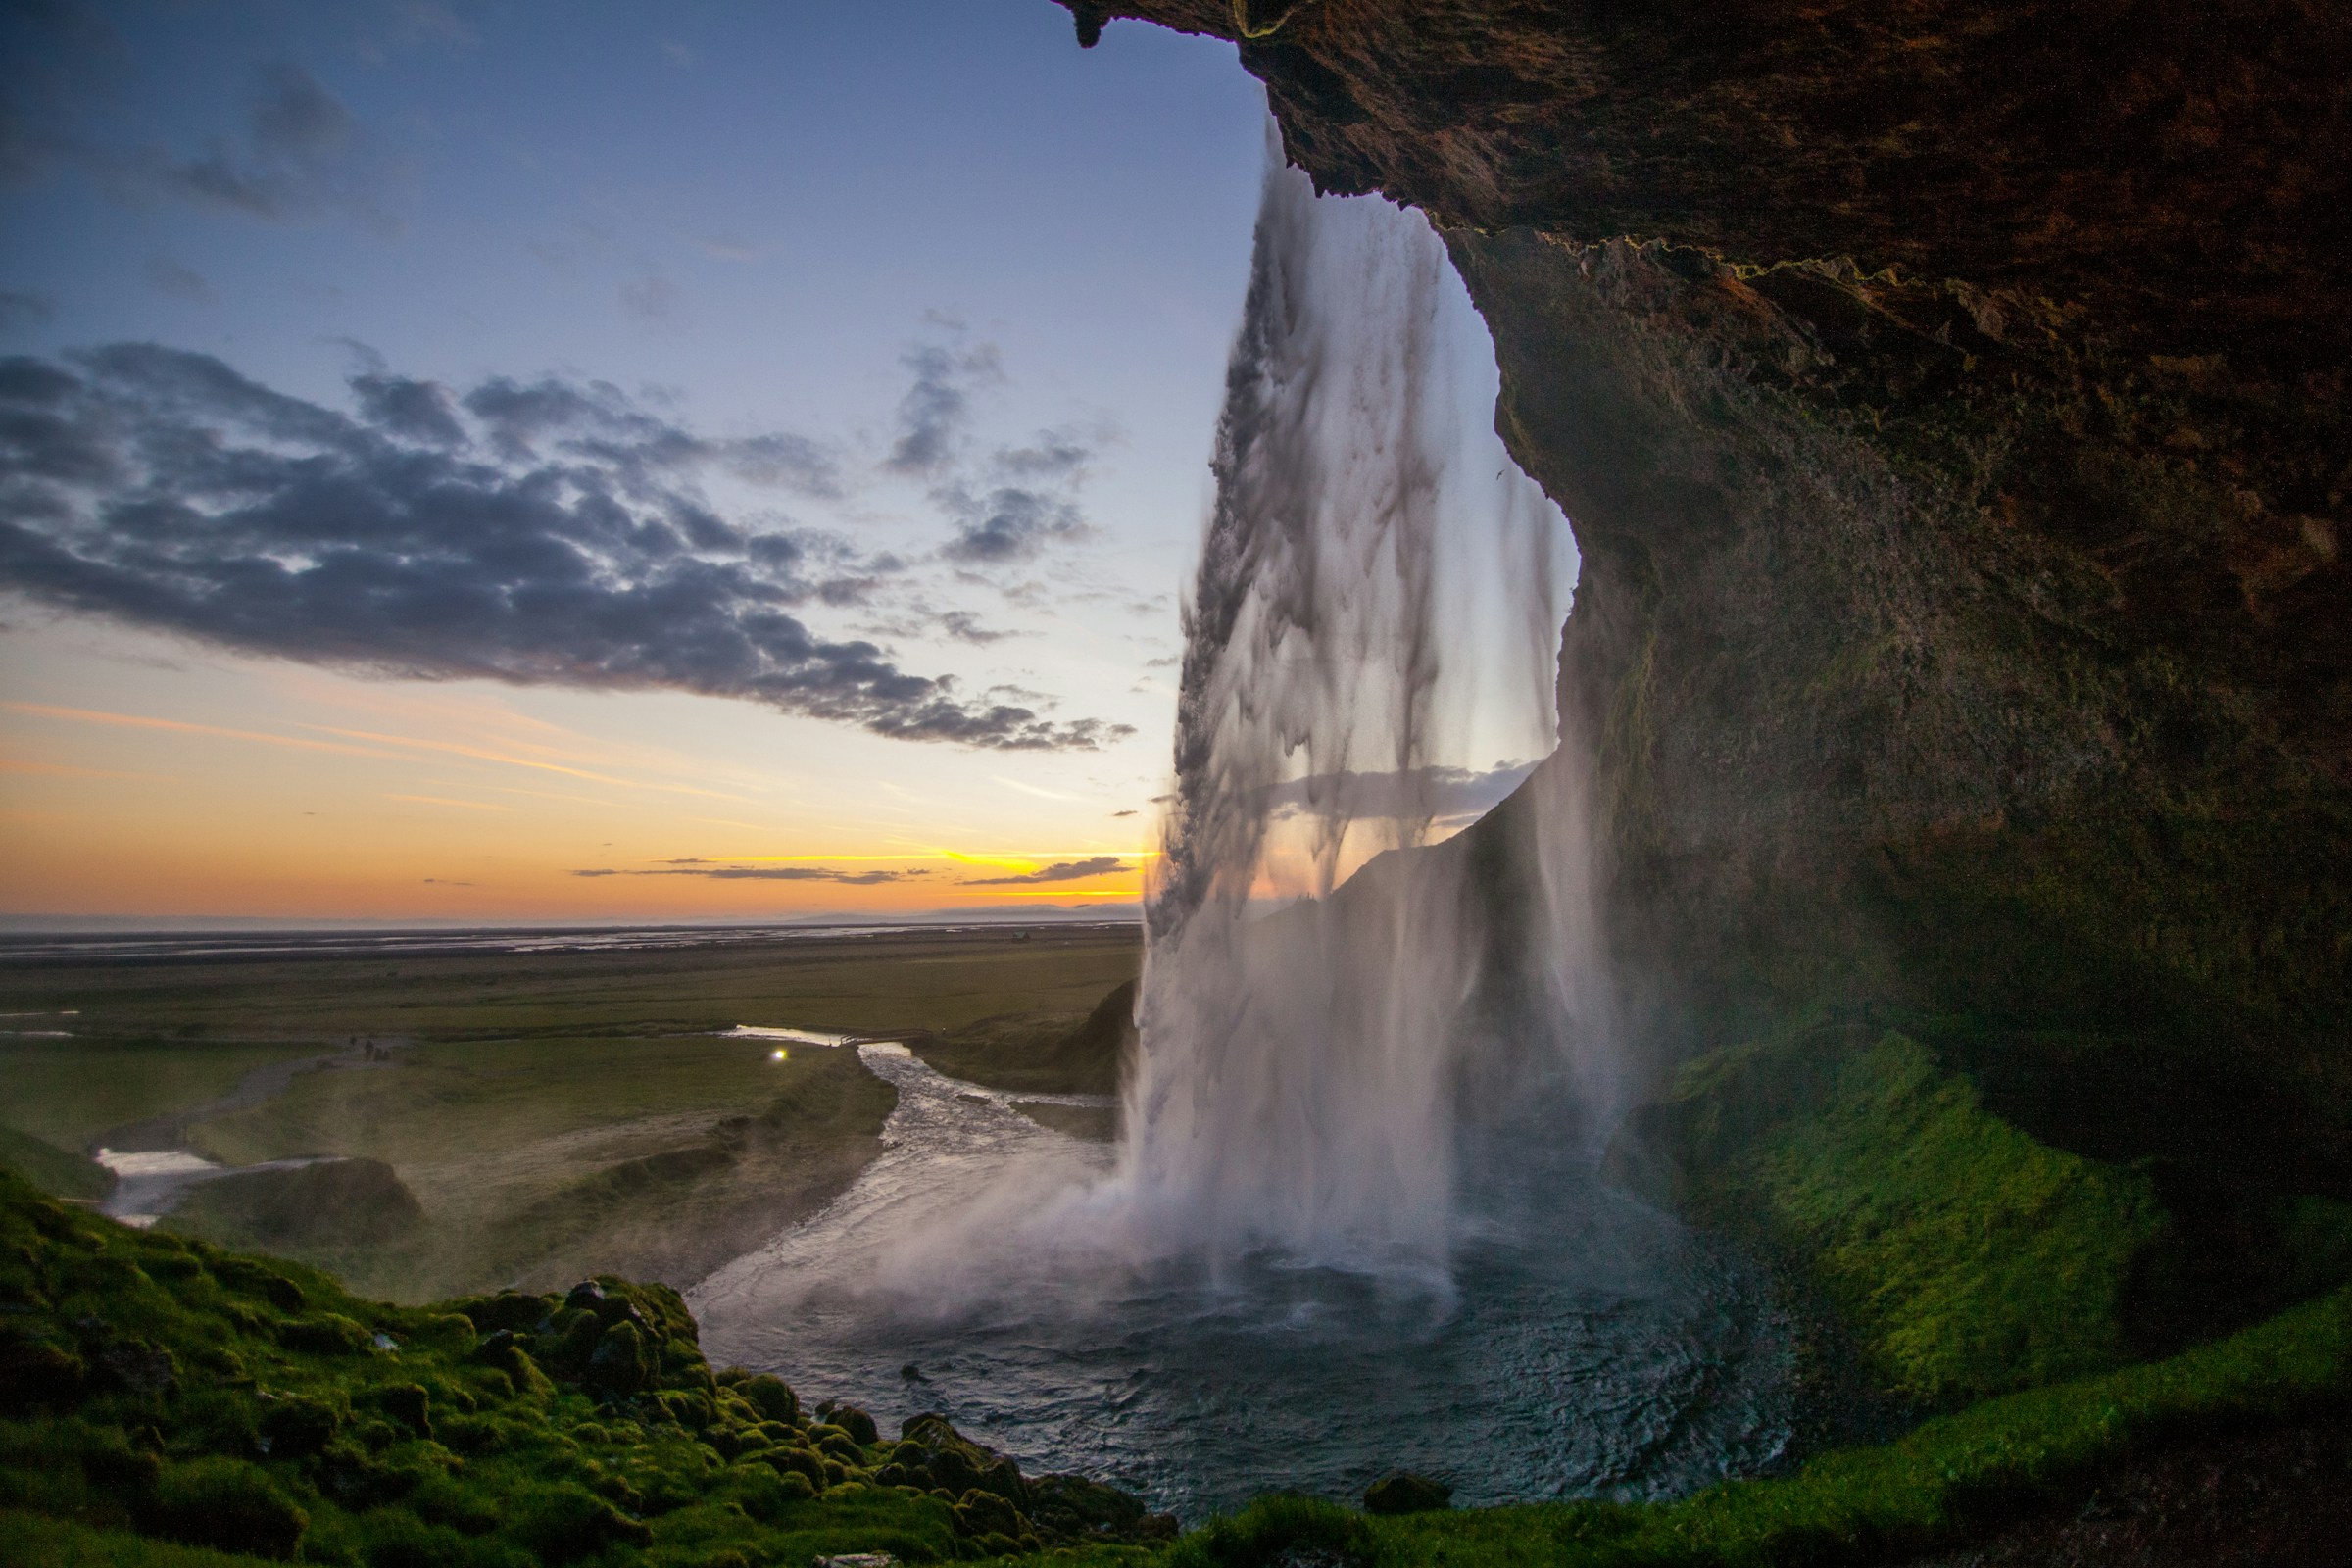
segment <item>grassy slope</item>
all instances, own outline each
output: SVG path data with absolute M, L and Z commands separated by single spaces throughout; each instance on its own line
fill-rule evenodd
M 95 1162 L 6 1125 L 0 1125 L 0 1164 L 17 1170 L 43 1191 L 58 1197 L 89 1200 L 103 1198 L 114 1186 L 113 1174 Z
M 1754 1045 L 1720 1052 L 1687 1068 L 1667 1102 L 1644 1114 L 1634 1140 L 1663 1154 L 1666 1195 L 1699 1218 L 1759 1239 L 1820 1290 L 1852 1333 L 1873 1384 L 1929 1409 L 2115 1368 L 2142 1353 L 2137 1319 L 2165 1274 L 2201 1241 L 2177 1223 L 2146 1165 L 2097 1160 L 2045 1146 L 1987 1109 L 1975 1085 L 1910 1037 L 1817 1020 Z M 2279 1266 L 2295 1287 L 2278 1294 L 2269 1310 L 2341 1282 L 2352 1208 L 2305 1197 L 2272 1204 L 2283 1218 L 2271 1234 L 2312 1267 Z M 2226 1292 L 2183 1316 L 2174 1343 L 2190 1343 L 2233 1326 Z
M 1135 1038 L 1133 1018 L 1137 981 L 1128 977 L 1104 995 L 1086 1014 L 1016 1015 L 984 1019 L 944 1035 L 915 1040 L 911 1046 L 925 1062 L 948 1075 L 1008 1092 L 1107 1095 L 1117 1093 L 1122 1065 Z
M 110 1130 L 208 1102 L 228 1092 L 247 1072 L 272 1062 L 318 1054 L 323 1047 L 314 1041 L 217 1041 L 100 1035 L 84 1019 L 83 1037 L 68 1041 L 0 1042 L 0 1124 L 66 1150 L 78 1150 Z
M 1094 1518 L 1151 1530 L 1134 1504 L 1091 1487 L 999 1476 L 976 1484 L 1020 1497 L 1023 1515 L 938 1490 L 944 1448 L 986 1462 L 944 1429 L 913 1444 L 870 1440 L 851 1421 L 812 1423 L 782 1385 L 710 1370 L 696 1347 L 694 1325 L 673 1292 L 609 1280 L 602 1309 L 571 1309 L 556 1297 L 496 1296 L 409 1309 L 362 1299 L 301 1265 L 238 1256 L 168 1235 L 136 1232 L 43 1200 L 11 1174 L 0 1179 L 0 1562 L 195 1563 L 220 1560 L 135 1539 L 373 1568 L 418 1563 L 522 1568 L 531 1563 L 804 1563 L 815 1551 L 888 1550 L 911 1562 L 1036 1545 Z

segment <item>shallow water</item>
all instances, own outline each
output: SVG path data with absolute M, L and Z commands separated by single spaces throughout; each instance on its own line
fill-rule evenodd
M 1300 1265 L 1263 1254 L 1219 1271 L 1122 1249 L 1104 1186 L 1111 1152 L 1037 1126 L 1001 1095 L 938 1075 L 899 1046 L 865 1045 L 864 1061 L 901 1091 L 883 1153 L 837 1203 L 689 1292 L 711 1361 L 778 1371 L 808 1398 L 851 1398 L 885 1422 L 933 1409 L 1035 1470 L 1076 1470 L 1123 1485 L 1191 1520 L 1278 1487 L 1348 1498 L 1392 1466 L 1443 1476 L 1470 1505 L 1562 1496 L 1673 1494 L 1771 1464 L 1788 1444 L 1788 1335 L 1751 1270 L 1660 1213 L 1607 1189 L 1574 1159 L 1529 1161 L 1476 1187 L 1450 1277 Z M 907 1362 L 929 1381 L 902 1380 Z

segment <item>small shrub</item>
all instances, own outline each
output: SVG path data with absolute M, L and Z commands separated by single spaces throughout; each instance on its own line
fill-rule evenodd
M 323 1400 L 296 1394 L 271 1401 L 265 1409 L 258 1424 L 260 1436 L 269 1443 L 268 1451 L 274 1458 L 302 1458 L 321 1452 L 336 1436 L 342 1420 L 337 1410 Z
M 1276 1568 L 1290 1561 L 1320 1559 L 1333 1564 L 1370 1564 L 1376 1552 L 1373 1532 L 1363 1517 L 1329 1502 L 1287 1494 L 1262 1497 L 1238 1514 L 1213 1521 L 1207 1528 L 1180 1540 L 1164 1559 L 1168 1568 Z
M 745 1379 L 736 1385 L 737 1392 L 755 1407 L 763 1418 L 797 1426 L 800 1420 L 800 1404 L 796 1393 L 780 1379 L 768 1374 L 759 1374 Z
M 259 1466 L 226 1457 L 209 1457 L 164 1469 L 142 1520 L 153 1533 L 191 1544 L 282 1560 L 291 1556 L 309 1523 L 308 1515 Z
M 372 1345 L 373 1335 L 360 1323 L 340 1314 L 324 1313 L 315 1317 L 286 1322 L 277 1329 L 277 1338 L 287 1348 L 310 1354 L 326 1355 L 357 1354 Z

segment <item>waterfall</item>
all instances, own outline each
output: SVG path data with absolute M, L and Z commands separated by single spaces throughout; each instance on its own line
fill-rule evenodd
M 1502 1108 L 1592 1106 L 1607 1097 L 1608 1008 L 1592 907 L 1582 748 L 1569 736 L 1475 841 L 1447 841 L 1449 793 L 1505 745 L 1530 758 L 1553 747 L 1553 682 L 1569 547 L 1565 522 L 1492 433 L 1492 348 L 1438 237 L 1420 215 L 1375 198 L 1320 198 L 1271 140 L 1251 270 L 1215 444 L 1216 496 L 1187 611 L 1172 794 L 1150 899 L 1139 1057 L 1128 1085 L 1118 1186 L 1134 1222 L 1162 1244 L 1229 1259 L 1261 1248 L 1343 1266 L 1444 1268 L 1467 1152 Z

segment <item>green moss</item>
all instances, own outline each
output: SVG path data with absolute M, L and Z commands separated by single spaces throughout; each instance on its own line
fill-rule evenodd
M 37 1522 L 16 1534 L 43 1544 L 33 1562 L 201 1564 L 199 1548 L 370 1568 L 551 1568 L 573 1564 L 802 1563 L 818 1554 L 884 1550 L 910 1564 L 974 1555 L 979 1532 L 925 1487 L 875 1485 L 874 1472 L 907 1446 L 884 1443 L 853 1409 L 834 1412 L 846 1425 L 803 1426 L 798 1399 L 777 1378 L 732 1372 L 723 1386 L 702 1358 L 694 1321 L 674 1290 L 607 1276 L 566 1298 L 509 1291 L 417 1309 L 366 1299 L 301 1263 L 234 1255 L 202 1242 L 130 1229 L 47 1200 L 17 1177 L 0 1171 L 0 1253 L 11 1311 L 0 1318 L 0 1510 Z M 1006 1507 L 1026 1548 L 1093 1534 L 1036 1523 Z M 938 1424 L 938 1439 L 1002 1466 L 1017 1494 L 1018 1471 Z
M 1936 1406 L 2110 1369 L 2131 1357 L 2122 1316 L 2133 1271 L 2167 1223 L 2147 1173 L 2050 1149 L 1987 1110 L 1972 1081 L 1942 1067 L 1923 1045 L 1898 1033 L 1877 1037 L 1816 1015 L 1769 1041 L 1718 1053 L 1689 1067 L 1648 1130 L 1666 1144 L 1682 1180 L 1681 1200 L 1698 1215 L 1760 1235 L 1819 1285 L 1858 1339 L 1878 1385 Z
M 1891 1033 L 1842 1065 L 1818 1110 L 1771 1136 L 1750 1167 L 1777 1230 L 1803 1248 L 1893 1388 L 1924 1400 L 1939 1402 L 2107 1370 L 2127 1357 L 2118 1305 L 2136 1255 L 2156 1237 L 2163 1215 L 2146 1176 L 2050 1150 L 1984 1110 L 1971 1083 L 1941 1071 L 1918 1043 Z

